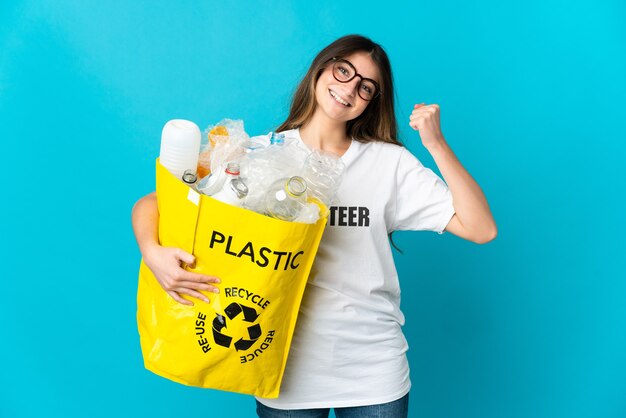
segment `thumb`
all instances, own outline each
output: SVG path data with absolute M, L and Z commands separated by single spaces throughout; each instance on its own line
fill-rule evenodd
M 426 104 L 423 102 L 420 104 L 416 104 L 414 105 L 414 109 L 424 106 Z
M 175 254 L 176 258 L 185 263 L 188 265 L 192 265 L 195 261 L 195 257 L 192 255 L 181 249 L 177 249 L 177 250 Z

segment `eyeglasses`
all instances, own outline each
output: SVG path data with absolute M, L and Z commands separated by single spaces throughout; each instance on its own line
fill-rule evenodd
M 340 82 L 345 83 L 349 82 L 358 76 L 360 79 L 357 89 L 358 94 L 363 100 L 370 101 L 381 95 L 381 90 L 379 84 L 375 81 L 369 78 L 366 78 L 359 74 L 357 72 L 354 66 L 347 60 L 340 58 L 332 57 L 333 65 L 332 72 L 335 79 Z

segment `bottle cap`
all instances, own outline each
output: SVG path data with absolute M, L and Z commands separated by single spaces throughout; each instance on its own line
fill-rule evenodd
M 271 132 L 270 137 L 270 144 L 276 144 L 280 145 L 284 144 L 284 141 L 285 137 L 283 133 L 279 133 Z
M 307 185 L 305 180 L 301 177 L 297 176 L 292 176 L 287 182 L 285 188 L 286 192 L 290 195 L 294 197 L 298 197 L 304 194 L 307 189 Z
M 197 177 L 196 172 L 190 169 L 187 170 L 186 169 L 182 177 L 183 182 L 187 183 L 188 184 L 193 184 L 197 181 Z
M 238 163 L 234 162 L 229 162 L 225 171 L 227 175 L 228 174 L 233 175 L 237 175 L 237 177 L 240 173 L 240 166 Z

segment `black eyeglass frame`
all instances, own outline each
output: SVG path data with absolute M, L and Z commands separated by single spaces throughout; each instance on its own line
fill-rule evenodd
M 358 76 L 361 80 L 357 87 L 357 91 L 359 95 L 363 100 L 368 101 L 372 101 L 378 97 L 382 94 L 382 90 L 380 87 L 379 83 L 372 79 L 364 77 L 356 71 L 356 69 L 352 63 L 345 59 L 336 57 L 333 57 L 331 60 L 333 63 L 332 73 L 334 78 L 338 81 L 342 83 L 347 83 L 351 81 Z M 350 66 L 354 71 L 354 75 L 347 80 L 339 80 L 335 75 L 335 65 L 339 62 L 344 63 Z M 370 99 L 366 99 L 362 97 L 360 93 L 360 89 L 361 85 L 364 80 L 366 80 L 374 84 L 377 92 L 375 96 Z

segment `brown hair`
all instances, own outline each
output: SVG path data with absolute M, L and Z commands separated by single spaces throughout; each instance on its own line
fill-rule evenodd
M 369 39 L 359 35 L 347 35 L 336 40 L 319 52 L 313 61 L 309 69 L 295 91 L 288 118 L 275 131 L 281 131 L 298 128 L 307 123 L 312 117 L 317 105 L 315 98 L 315 86 L 320 76 L 333 57 L 343 58 L 357 52 L 364 52 L 368 53 L 377 66 L 381 76 L 380 84 L 381 93 L 378 97 L 371 101 L 361 115 L 355 119 L 347 122 L 347 135 L 361 142 L 382 141 L 402 145 L 396 136 L 398 131 L 394 105 L 394 93 L 391 66 L 387 55 L 383 48 Z

